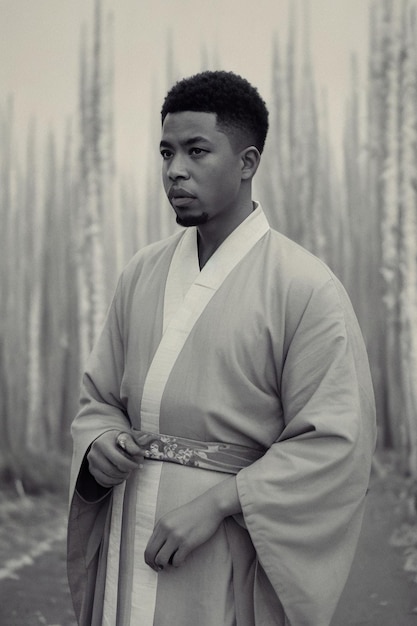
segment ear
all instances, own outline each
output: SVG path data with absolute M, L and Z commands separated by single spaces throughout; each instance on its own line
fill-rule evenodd
M 258 150 L 255 146 L 250 146 L 241 151 L 240 157 L 241 157 L 242 168 L 241 170 L 242 180 L 248 180 L 252 179 L 256 172 L 258 168 L 261 158 L 261 156 Z

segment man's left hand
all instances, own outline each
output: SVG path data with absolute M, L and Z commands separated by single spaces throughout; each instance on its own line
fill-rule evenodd
M 159 571 L 170 565 L 178 567 L 182 564 L 190 553 L 212 537 L 226 516 L 238 513 L 241 509 L 237 494 L 235 478 L 233 477 L 221 483 L 190 502 L 164 515 L 156 524 L 152 535 L 145 550 L 145 561 L 154 571 Z

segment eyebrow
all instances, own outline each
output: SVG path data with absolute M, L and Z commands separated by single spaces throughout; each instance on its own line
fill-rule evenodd
M 196 136 L 188 139 L 186 141 L 180 142 L 180 145 L 184 146 L 188 146 L 192 145 L 196 143 L 202 143 L 210 144 L 211 142 L 206 138 L 202 136 Z M 173 147 L 171 143 L 165 140 L 161 140 L 160 145 L 161 149 L 163 147 L 169 147 L 169 148 Z

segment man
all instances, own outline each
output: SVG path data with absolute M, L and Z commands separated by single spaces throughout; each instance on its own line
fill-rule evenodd
M 260 161 L 268 126 L 268 112 L 256 89 L 240 77 L 228 72 L 205 72 L 177 83 L 166 96 L 162 111 L 161 151 L 164 187 L 178 220 L 187 229 L 140 251 L 123 272 L 101 336 L 90 357 L 84 377 L 80 412 L 73 424 L 74 448 L 69 543 L 69 576 L 79 624 L 145 626 L 328 626 L 349 572 L 360 529 L 375 440 L 374 403 L 366 353 L 354 313 L 342 285 L 322 262 L 277 232 L 271 230 L 259 204 L 252 201 L 252 181 Z

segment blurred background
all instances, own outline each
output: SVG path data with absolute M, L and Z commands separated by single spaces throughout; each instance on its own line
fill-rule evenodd
M 416 129 L 417 107 L 416 2 L 412 0 L 313 0 L 204 1 L 178 0 L 0 0 L 0 291 L 0 449 L 3 467 L 9 463 L 17 477 L 24 469 L 25 455 L 69 453 L 69 424 L 76 410 L 80 372 L 105 315 L 120 270 L 137 249 L 177 228 L 160 184 L 159 113 L 166 91 L 176 80 L 204 69 L 227 69 L 241 74 L 258 87 L 271 112 L 271 127 L 262 166 L 256 180 L 255 197 L 261 201 L 272 225 L 323 258 L 343 281 L 353 301 L 368 345 L 378 406 L 379 446 L 397 450 L 404 470 L 417 474 L 417 322 Z
M 417 2 L 413 0 L 75 0 L 0 0 L 0 487 L 22 498 L 45 491 L 65 492 L 71 447 L 69 427 L 77 408 L 79 383 L 83 365 L 102 323 L 120 271 L 137 249 L 174 231 L 176 225 L 161 187 L 159 144 L 160 110 L 165 93 L 176 80 L 205 69 L 235 70 L 258 87 L 270 110 L 271 126 L 262 165 L 256 179 L 255 198 L 261 201 L 272 225 L 326 261 L 348 289 L 363 330 L 371 362 L 378 412 L 379 441 L 374 470 L 381 476 L 388 453 L 392 469 L 413 487 L 417 476 L 417 56 Z

